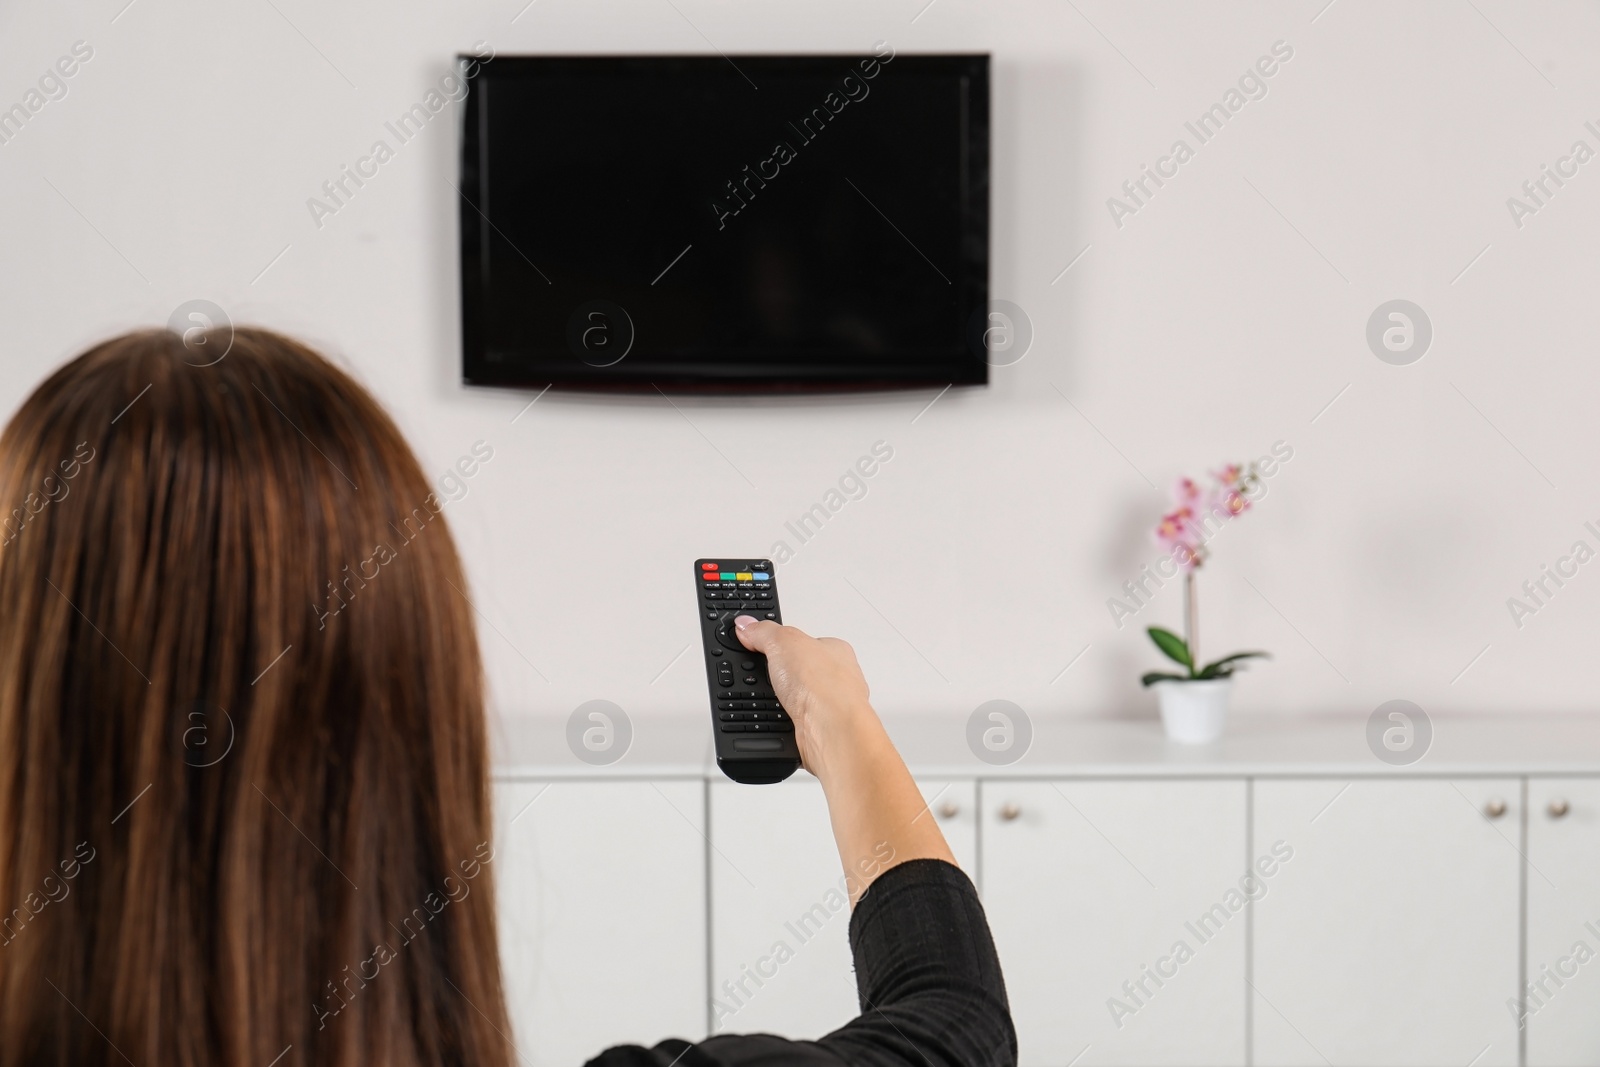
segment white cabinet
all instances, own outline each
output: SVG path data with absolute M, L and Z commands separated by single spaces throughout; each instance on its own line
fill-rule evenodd
M 1108 1064 L 1243 1064 L 1245 1060 L 1246 897 L 1238 888 L 1246 865 L 1247 787 L 1243 781 L 1135 781 L 983 782 L 982 893 L 1001 959 L 1025 1067 Z
M 1519 1057 L 1517 1027 L 1505 1003 L 1517 993 L 1521 847 L 1521 782 L 1515 779 L 1305 779 L 1258 781 L 1255 785 L 1252 854 L 1265 854 L 1279 840 L 1294 851 L 1269 883 L 1267 895 L 1255 905 L 1252 1011 L 1255 1063 L 1278 1065 L 1515 1065 Z
M 953 779 L 919 783 L 959 862 L 978 884 L 999 950 L 1025 1065 L 1451 1065 L 1600 1065 L 1600 778 L 1440 778 L 1397 774 L 1358 778 Z M 851 911 L 821 787 L 807 775 L 776 786 L 745 787 L 721 779 L 497 781 L 495 872 L 508 1003 L 523 1067 L 583 1063 L 606 1046 L 735 1031 L 819 1038 L 859 1012 L 848 935 Z
M 519 1059 L 523 1067 L 571 1067 L 620 1042 L 651 1045 L 666 1037 L 699 1038 L 705 1034 L 705 782 L 695 781 L 497 782 L 495 788 L 495 868 L 503 971 Z
M 1533 779 L 1529 781 L 1527 898 L 1528 902 L 1526 974 L 1526 1046 L 1528 1067 L 1600 1064 L 1600 779 Z
M 711 944 L 712 1032 L 774 1033 L 797 1038 L 819 1038 L 859 1014 L 848 930 L 851 913 L 822 790 L 814 778 L 799 775 L 777 786 L 750 787 L 718 780 L 710 783 L 711 839 L 710 877 L 713 924 Z M 971 873 L 974 858 L 975 792 L 972 781 L 919 783 L 931 804 L 921 817 L 937 819 L 962 867 Z

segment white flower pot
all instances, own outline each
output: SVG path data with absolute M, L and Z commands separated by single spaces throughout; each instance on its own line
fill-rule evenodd
M 1154 684 L 1159 700 L 1161 717 L 1166 734 L 1172 741 L 1188 744 L 1203 744 L 1216 741 L 1224 731 L 1231 684 L 1231 677 L 1199 681 L 1161 681 Z

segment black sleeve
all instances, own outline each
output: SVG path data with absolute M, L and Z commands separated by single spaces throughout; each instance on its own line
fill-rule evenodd
M 589 1067 L 890 1067 L 1015 1067 L 1018 1052 L 1001 971 L 981 905 L 971 881 L 956 867 L 941 860 L 911 860 L 891 868 L 873 882 L 852 915 L 850 931 L 862 1015 L 817 1041 L 792 1041 L 769 1035 L 718 1035 L 695 1045 L 673 1039 L 650 1049 L 618 1046 L 590 1062 Z

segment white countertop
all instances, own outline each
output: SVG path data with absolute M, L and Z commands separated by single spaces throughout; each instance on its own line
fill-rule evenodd
M 1434 716 L 1432 743 L 1423 758 L 1407 766 L 1392 766 L 1377 759 L 1366 745 L 1366 716 L 1234 716 L 1223 739 L 1213 745 L 1189 746 L 1167 742 L 1156 719 L 1034 718 L 1032 744 L 1019 760 L 1004 766 L 980 762 L 966 746 L 966 720 L 937 717 L 886 719 L 887 728 L 914 772 L 923 777 L 1203 777 L 1337 775 L 1600 775 L 1600 715 Z M 580 762 L 566 746 L 566 719 L 551 717 L 500 718 L 494 724 L 494 771 L 498 778 L 649 778 L 719 776 L 712 751 L 709 712 L 690 715 L 635 718 L 631 743 L 623 758 L 603 767 Z

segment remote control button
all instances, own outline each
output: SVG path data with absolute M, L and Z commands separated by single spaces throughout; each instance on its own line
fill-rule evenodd
M 767 581 L 758 580 L 752 584 L 754 589 L 761 590 L 771 590 L 771 583 Z
M 755 571 L 753 575 L 754 580 L 764 582 L 770 580 L 770 573 L 763 571 Z
M 735 723 L 722 723 L 719 727 L 720 731 L 726 733 L 747 732 L 748 728 L 747 724 Z
M 731 686 L 733 683 L 731 676 L 719 677 L 718 682 L 719 686 L 726 687 Z
M 785 733 L 791 733 L 795 730 L 793 723 L 789 721 L 781 721 L 773 724 L 774 732 Z
M 747 660 L 740 663 L 740 667 L 746 670 L 755 670 L 756 664 L 754 661 Z
M 752 685 L 757 683 L 757 678 L 752 675 L 748 675 L 743 678 L 744 683 Z
M 738 721 L 738 713 L 726 711 L 722 711 L 718 713 L 718 720 L 724 722 Z
M 777 613 L 769 611 L 763 614 L 763 619 L 777 621 Z
M 754 576 L 752 572 L 744 571 L 736 572 L 735 579 L 741 582 L 748 582 L 752 581 Z
M 712 562 L 705 562 L 700 565 L 702 571 L 719 571 L 719 564 Z
M 736 751 L 755 751 L 770 752 L 782 750 L 783 742 L 777 737 L 770 738 L 737 738 L 733 740 L 733 746 Z

